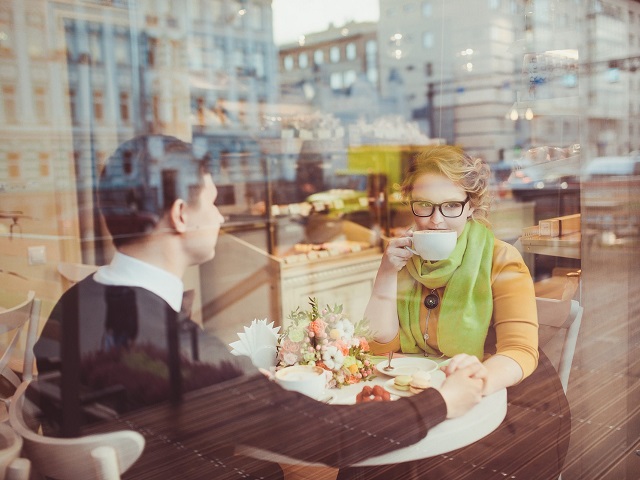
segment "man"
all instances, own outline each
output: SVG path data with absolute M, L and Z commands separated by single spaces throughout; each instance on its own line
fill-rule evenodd
M 376 402 L 353 406 L 328 406 L 297 393 L 284 390 L 257 371 L 246 357 L 234 357 L 222 342 L 214 343 L 216 362 L 207 364 L 191 361 L 178 350 L 178 318 L 183 292 L 181 278 L 188 267 L 212 260 L 223 217 L 215 205 L 217 190 L 207 166 L 208 156 L 198 157 L 188 144 L 170 136 L 140 136 L 121 145 L 108 161 L 101 175 L 99 190 L 100 207 L 117 251 L 111 263 L 67 291 L 56 305 L 35 349 L 40 371 L 57 365 L 50 359 L 59 357 L 61 396 L 59 412 L 42 400 L 43 407 L 66 436 L 78 435 L 85 424 L 102 416 L 82 398 L 89 398 L 116 411 L 129 411 L 165 401 L 180 403 L 183 392 L 215 384 L 222 386 L 212 392 L 211 408 L 202 414 L 203 428 L 211 428 L 212 441 L 224 446 L 249 445 L 305 460 L 340 467 L 414 443 L 425 436 L 428 430 L 446 418 L 460 415 L 479 402 L 485 371 L 477 367 L 466 368 L 449 377 L 438 391 L 432 388 L 416 396 L 392 402 Z M 213 464 L 211 478 L 220 478 Z M 277 441 L 286 435 L 286 442 Z

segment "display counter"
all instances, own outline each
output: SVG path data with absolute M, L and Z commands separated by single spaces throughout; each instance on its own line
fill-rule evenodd
M 222 231 L 216 249 L 216 258 L 200 266 L 200 280 L 202 291 L 202 313 L 205 328 L 225 340 L 233 341 L 240 330 L 252 320 L 266 318 L 278 325 L 286 325 L 287 315 L 298 307 L 306 308 L 310 297 L 316 297 L 321 305 L 339 303 L 343 304 L 346 312 L 355 320 L 361 319 L 372 290 L 373 283 L 382 255 L 379 238 L 375 232 L 352 222 L 318 217 L 301 222 L 288 218 L 278 218 L 270 232 L 266 225 L 249 225 L 245 228 L 235 225 L 227 231 Z M 273 252 L 267 251 L 271 238 L 275 238 Z

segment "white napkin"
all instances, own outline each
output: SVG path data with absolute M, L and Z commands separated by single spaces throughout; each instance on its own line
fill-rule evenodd
M 278 340 L 278 333 L 280 327 L 273 327 L 274 322 L 267 323 L 267 319 L 260 320 L 254 319 L 249 327 L 245 326 L 243 332 L 238 333 L 239 340 L 229 344 L 232 348 L 231 353 L 238 356 L 242 355 L 250 357 L 255 367 L 260 368 L 268 369 L 276 364 L 276 356 Z

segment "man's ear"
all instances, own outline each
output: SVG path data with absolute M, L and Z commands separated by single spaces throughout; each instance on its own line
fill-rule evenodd
M 169 218 L 171 226 L 179 233 L 183 233 L 187 231 L 187 220 L 186 203 L 181 199 L 176 199 L 172 205 L 169 212 Z

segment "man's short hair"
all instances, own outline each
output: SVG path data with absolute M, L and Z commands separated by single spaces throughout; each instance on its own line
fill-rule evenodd
M 131 242 L 154 229 L 158 222 L 177 199 L 181 198 L 190 203 L 197 202 L 203 183 L 203 177 L 208 171 L 208 154 L 199 159 L 194 153 L 190 144 L 171 136 L 161 135 L 142 135 L 127 141 L 120 145 L 107 161 L 101 173 L 98 189 L 99 207 L 116 247 Z

